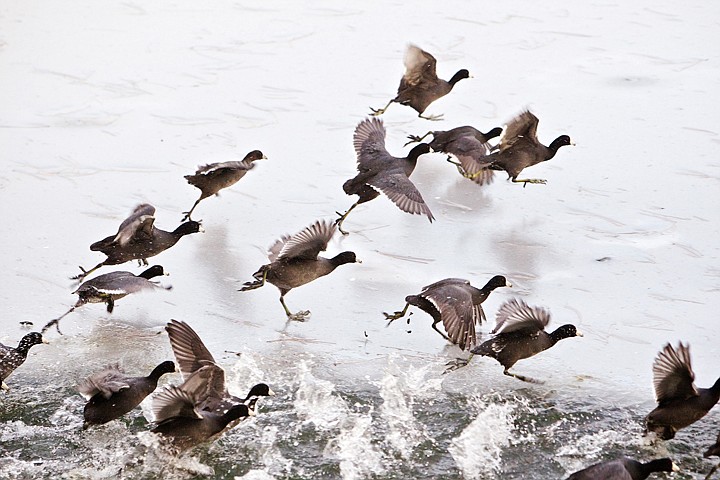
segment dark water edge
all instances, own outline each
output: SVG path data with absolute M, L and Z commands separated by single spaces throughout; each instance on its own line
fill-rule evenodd
M 302 360 L 294 373 L 287 372 L 274 386 L 281 394 L 262 403 L 258 417 L 244 422 L 214 444 L 201 446 L 176 458 L 157 448 L 139 408 L 120 421 L 83 432 L 80 428 L 83 400 L 70 388 L 54 388 L 46 382 L 18 386 L 1 400 L 0 475 L 5 478 L 164 478 L 192 479 L 275 478 L 289 479 L 316 478 L 460 478 L 463 474 L 468 478 L 561 478 L 589 463 L 624 455 L 645 459 L 670 455 L 683 469 L 672 478 L 691 479 L 707 472 L 712 464 L 699 458 L 697 445 L 711 444 L 718 425 L 711 417 L 688 428 L 671 442 L 653 444 L 642 436 L 642 422 L 647 406 L 600 399 L 580 389 L 545 390 L 536 386 L 513 385 L 509 390 L 486 390 L 481 386 L 468 386 L 464 380 L 438 378 L 435 371 L 394 358 L 373 389 L 358 381 L 333 383 L 320 377 L 325 367 L 312 369 L 308 360 Z M 498 372 L 477 367 L 470 378 L 475 381 Z

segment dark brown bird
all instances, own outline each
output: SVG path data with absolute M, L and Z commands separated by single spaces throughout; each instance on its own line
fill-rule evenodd
M 230 394 L 226 387 L 224 370 L 216 363 L 214 358 L 198 335 L 185 321 L 171 320 L 165 327 L 177 362 L 183 377 L 184 382 L 181 388 L 194 393 L 199 402 L 199 409 L 221 412 L 228 409 L 232 404 L 241 403 L 247 404 L 253 398 L 261 396 L 270 396 L 275 395 L 267 384 L 262 383 L 254 385 L 244 399 Z
M 185 235 L 204 231 L 199 222 L 191 221 L 183 223 L 171 233 L 154 227 L 155 213 L 155 208 L 148 204 L 137 205 L 129 217 L 122 222 L 116 234 L 94 243 L 89 247 L 93 251 L 100 251 L 108 257 L 90 270 L 79 267 L 83 273 L 72 278 L 81 280 L 91 273 L 104 265 L 115 265 L 124 263 L 131 260 L 137 260 L 146 266 L 148 264 L 146 259 L 156 255 L 173 246 Z
M 336 212 L 340 217 L 336 221 L 339 230 L 344 236 L 348 233 L 340 227 L 350 212 L 358 205 L 376 198 L 381 191 L 403 211 L 413 214 L 425 214 L 431 222 L 435 219 L 420 193 L 409 178 L 414 170 L 420 155 L 430 152 L 430 146 L 422 143 L 414 147 L 405 158 L 393 157 L 385 148 L 385 139 L 386 131 L 381 120 L 374 118 L 362 120 L 355 129 L 353 141 L 357 157 L 358 175 L 343 184 L 343 189 L 347 195 L 358 195 L 359 199 L 343 214 Z
M 280 301 L 289 320 L 303 321 L 311 312 L 302 311 L 292 314 L 284 302 L 284 296 L 292 289 L 303 285 L 330 273 L 338 266 L 349 263 L 359 263 L 354 252 L 346 251 L 341 253 L 332 258 L 319 257 L 319 252 L 326 250 L 328 243 L 336 231 L 336 226 L 332 223 L 324 221 L 317 221 L 312 225 L 292 236 L 283 236 L 270 247 L 268 257 L 271 263 L 262 266 L 253 276 L 256 280 L 252 282 L 246 282 L 240 292 L 260 288 L 267 282 L 276 286 L 280 291 Z
M 0 388 L 3 390 L 9 390 L 9 388 L 4 381 L 11 373 L 25 362 L 30 348 L 35 345 L 48 342 L 42 338 L 42 334 L 34 331 L 23 336 L 16 348 L 6 346 L 0 343 Z
M 457 82 L 470 76 L 468 70 L 462 69 L 456 72 L 448 82 L 437 77 L 436 69 L 436 59 L 429 53 L 413 45 L 408 45 L 404 59 L 404 63 L 406 70 L 401 80 L 396 97 L 389 101 L 385 108 L 375 109 L 371 108 L 372 115 L 378 116 L 384 113 L 391 103 L 398 103 L 409 106 L 418 112 L 418 117 L 430 120 L 440 120 L 442 115 L 423 116 L 424 111 L 433 102 L 449 93 Z
M 175 449 L 181 451 L 192 447 L 204 442 L 211 441 L 221 435 L 229 423 L 255 414 L 246 404 L 235 404 L 226 411 L 221 413 L 213 411 L 199 409 L 200 401 L 195 392 L 190 392 L 176 386 L 171 386 L 164 389 L 153 397 L 152 408 L 154 418 L 157 425 L 150 431 L 161 435 L 163 439 Z
M 220 190 L 232 186 L 245 176 L 246 173 L 255 166 L 253 162 L 257 160 L 268 158 L 259 150 L 253 150 L 247 154 L 242 161 L 232 161 L 220 163 L 214 163 L 199 167 L 194 175 L 186 175 L 184 178 L 192 185 L 201 190 L 201 194 L 190 210 L 184 213 L 183 221 L 191 219 L 191 215 L 198 203 L 204 199 L 213 195 L 217 195 Z
M 545 328 L 550 321 L 550 312 L 541 307 L 529 306 L 523 301 L 518 299 L 511 299 L 501 306 L 496 317 L 496 325 L 492 332 L 495 336 L 471 350 L 471 357 L 466 360 L 460 359 L 449 363 L 451 371 L 467 364 L 474 355 L 488 356 L 496 359 L 504 368 L 503 374 L 525 381 L 539 383 L 532 379 L 508 371 L 517 361 L 531 357 L 550 348 L 562 339 L 583 335 L 572 324 L 563 325 L 550 333 L 546 332 Z
M 85 379 L 78 387 L 79 392 L 88 400 L 84 408 L 84 419 L 83 430 L 92 425 L 104 424 L 118 418 L 134 409 L 151 393 L 157 388 L 157 384 L 161 376 L 175 371 L 175 364 L 171 361 L 165 361 L 154 368 L 148 376 L 134 377 L 126 375 L 119 365 L 110 365 Z
M 77 293 L 79 297 L 75 305 L 62 315 L 46 324 L 41 331 L 44 333 L 54 325 L 60 334 L 59 321 L 77 308 L 88 303 L 106 303 L 108 312 L 113 313 L 115 301 L 116 301 L 130 294 L 162 287 L 149 279 L 165 274 L 163 267 L 158 264 L 149 268 L 138 275 L 125 271 L 118 271 L 100 275 L 84 282 L 72 293 Z
M 651 473 L 658 472 L 673 472 L 679 470 L 677 466 L 668 458 L 657 459 L 646 463 L 642 463 L 627 457 L 622 457 L 617 459 L 603 462 L 593 465 L 570 475 L 567 480 L 645 480 Z
M 385 318 L 389 320 L 388 325 L 393 321 L 404 316 L 411 304 L 432 315 L 433 321 L 432 328 L 448 341 L 459 346 L 463 350 L 474 346 L 476 342 L 476 333 L 475 326 L 485 320 L 485 314 L 481 305 L 495 288 L 512 286 L 504 276 L 496 275 L 481 289 L 473 287 L 468 280 L 457 278 L 447 278 L 424 287 L 419 295 L 410 295 L 405 298 L 406 304 L 403 310 L 389 314 L 384 312 Z M 443 334 L 436 326 L 441 322 L 448 335 Z
M 677 431 L 688 426 L 705 416 L 713 406 L 717 404 L 720 399 L 720 377 L 711 388 L 697 388 L 694 384 L 695 377 L 691 364 L 689 345 L 679 342 L 677 350 L 668 343 L 658 354 L 653 364 L 653 380 L 656 400 L 659 406 L 649 413 L 646 419 L 646 431 L 654 432 L 663 440 L 673 439 Z
M 431 131 L 421 137 L 412 135 L 408 136 L 410 142 L 419 142 L 429 135 L 433 135 L 433 141 L 429 144 L 432 152 L 440 152 L 448 154 L 447 161 L 455 165 L 462 176 L 471 180 L 479 185 L 490 184 L 494 178 L 494 173 L 488 166 L 487 157 L 493 149 L 488 141 L 497 137 L 502 133 L 502 129 L 498 127 L 492 129 L 486 133 L 482 132 L 471 126 L 462 126 L 446 131 Z M 458 161 L 452 160 L 453 155 Z
M 524 169 L 553 158 L 560 147 L 573 144 L 569 136 L 565 135 L 559 136 L 547 147 L 540 143 L 537 137 L 538 118 L 529 111 L 525 111 L 514 118 L 507 124 L 499 145 L 499 150 L 486 157 L 487 168 L 494 170 L 505 170 L 512 182 L 521 183 L 525 186 L 528 183 L 545 184 L 547 180 L 539 179 L 521 179 L 517 178 Z
M 275 394 L 266 383 L 255 384 L 244 398 L 237 397 L 229 393 L 226 386 L 224 370 L 216 363 L 214 358 L 198 335 L 186 322 L 172 320 L 165 326 L 177 362 L 183 377 L 184 383 L 179 387 L 184 391 L 188 392 L 195 398 L 197 410 L 210 412 L 220 416 L 230 410 L 234 405 L 243 404 L 254 407 L 257 399 L 261 396 L 271 396 Z M 237 421 L 230 421 L 224 429 L 230 429 L 236 425 Z

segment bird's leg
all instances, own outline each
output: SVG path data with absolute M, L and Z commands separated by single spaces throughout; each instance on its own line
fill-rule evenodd
M 456 166 L 458 170 L 461 174 L 464 174 L 464 169 L 462 169 L 461 163 L 453 160 L 451 155 L 448 155 L 447 159 L 446 160 L 447 162 L 452 164 Z
M 446 335 L 437 328 L 437 321 L 434 321 L 432 325 L 432 328 L 437 332 L 445 339 L 449 342 L 452 343 L 452 342 L 447 335 Z
M 280 301 L 286 313 L 288 320 L 304 322 L 309 315 L 310 315 L 310 311 L 308 310 L 303 311 L 299 311 L 295 313 L 291 313 L 284 301 L 284 295 L 280 295 Z
M 89 270 L 85 270 L 82 266 L 78 266 L 82 272 L 81 274 L 71 277 L 69 278 L 72 280 L 76 280 L 81 281 L 87 276 L 104 265 L 104 262 L 102 262 L 97 265 Z
M 423 114 L 418 114 L 418 117 L 421 118 L 432 121 L 439 121 L 444 119 L 442 118 L 445 115 L 443 114 L 432 115 L 426 116 L 421 115 Z
M 202 199 L 197 199 L 190 210 L 186 212 L 181 212 L 185 215 L 182 219 L 181 222 L 187 221 L 191 220 L 191 215 L 195 208 L 201 200 Z
M 465 366 L 470 362 L 474 355 L 472 352 L 467 359 L 460 358 L 456 358 L 455 360 L 450 361 L 446 363 L 447 369 L 442 373 L 448 373 L 456 370 Z
M 514 183 L 523 183 L 523 187 L 524 189 L 527 184 L 527 183 L 538 184 L 546 184 L 548 180 L 540 179 L 518 179 L 514 177 L 510 180 Z
M 472 180 L 473 180 L 477 177 L 483 174 L 486 170 L 487 169 L 482 169 L 472 174 L 466 172 L 461 174 L 466 178 Z
M 713 467 L 710 471 L 705 478 L 705 480 L 709 480 L 711 477 L 720 466 L 720 463 L 719 463 Z
M 465 178 L 472 180 L 482 174 L 486 169 L 482 169 L 472 174 L 467 172 L 462 166 L 460 162 L 453 161 L 451 156 L 449 155 L 447 159 L 446 159 L 448 163 L 454 164 L 457 168 L 458 172 Z
M 389 320 L 386 326 L 386 327 L 390 325 L 394 320 L 401 318 L 405 315 L 410 305 L 409 303 L 406 303 L 404 308 L 400 311 L 397 311 L 392 314 L 389 314 L 385 312 L 383 312 L 383 316 L 384 315 L 386 320 Z
M 59 324 L 60 320 L 75 310 L 76 307 L 84 303 L 79 300 L 77 304 L 69 309 L 68 311 L 59 317 L 50 321 L 40 330 L 43 335 L 50 327 L 55 326 L 59 334 L 62 335 L 62 333 L 59 328 Z
M 107 311 L 108 313 L 112 313 L 114 308 L 114 300 L 111 295 L 110 297 L 108 294 L 106 301 L 107 307 Z
M 371 107 L 370 108 L 372 117 L 373 116 L 377 116 L 382 115 L 393 101 L 394 100 L 390 100 L 385 107 L 379 109 L 375 109 Z
M 510 372 L 509 371 L 508 369 L 505 369 L 503 373 L 508 376 L 510 376 L 529 383 L 543 384 L 543 382 L 538 380 L 533 379 L 528 377 Z
M 262 269 L 262 270 L 262 276 L 259 278 L 255 277 L 257 280 L 250 282 L 245 282 L 243 287 L 237 291 L 246 291 L 259 288 L 265 284 L 267 275 L 267 268 Z
M 341 228 L 342 224 L 351 211 L 359 204 L 359 201 L 353 204 L 344 214 L 340 214 L 342 213 L 336 211 L 336 214 L 338 214 L 340 218 L 336 219 L 335 223 L 339 231 L 344 235 L 348 235 L 350 233 L 346 231 L 345 231 Z
M 406 137 L 410 140 L 403 145 L 406 146 L 412 143 L 420 142 L 427 137 L 427 136 L 432 135 L 432 131 L 430 131 L 421 136 L 413 135 L 409 135 Z

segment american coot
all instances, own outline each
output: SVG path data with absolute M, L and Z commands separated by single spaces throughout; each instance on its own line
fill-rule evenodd
M 242 161 L 234 161 L 209 164 L 198 168 L 194 175 L 186 175 L 184 178 L 192 185 L 201 190 L 201 195 L 188 212 L 183 212 L 185 215 L 182 220 L 190 220 L 191 215 L 198 203 L 204 199 L 213 195 L 217 195 L 220 190 L 232 186 L 245 176 L 248 171 L 254 167 L 253 161 L 267 158 L 260 150 L 253 150 L 246 155 Z
M 84 282 L 73 292 L 78 294 L 79 298 L 75 305 L 64 314 L 57 318 L 52 320 L 43 327 L 42 332 L 45 332 L 54 325 L 60 334 L 59 325 L 60 320 L 80 306 L 89 303 L 106 303 L 108 312 L 112 312 L 114 308 L 114 302 L 119 299 L 130 294 L 150 289 L 163 288 L 149 279 L 165 274 L 163 267 L 158 264 L 149 268 L 138 275 L 125 271 L 118 271 L 100 275 Z
M 413 45 L 408 45 L 404 59 L 404 63 L 406 70 L 401 80 L 396 97 L 389 101 L 385 108 L 371 109 L 373 115 L 382 115 L 393 102 L 409 106 L 418 112 L 418 117 L 430 120 L 439 120 L 443 114 L 427 116 L 422 115 L 428 106 L 437 99 L 449 93 L 457 82 L 470 76 L 468 70 L 462 69 L 456 72 L 449 81 L 439 79 L 436 73 L 436 59 L 429 53 Z
M 704 458 L 708 458 L 712 456 L 720 456 L 720 434 L 718 434 L 715 444 L 711 445 L 704 454 Z M 720 466 L 720 463 L 712 467 L 712 468 L 705 478 L 707 480 L 711 478 L 711 477 Z
M 658 472 L 671 472 L 679 470 L 677 466 L 668 458 L 657 459 L 646 463 L 642 463 L 626 457 L 622 457 L 617 459 L 603 462 L 593 465 L 570 475 L 567 480 L 645 480 L 651 473 Z
M 171 320 L 166 327 L 171 345 L 184 380 L 181 388 L 192 393 L 199 402 L 198 409 L 213 412 L 220 414 L 229 409 L 232 405 L 242 403 L 248 405 L 251 400 L 261 396 L 271 396 L 275 394 L 266 383 L 255 384 L 244 398 L 241 398 L 230 394 L 226 388 L 224 370 L 216 363 L 212 355 L 197 334 L 186 322 Z
M 574 325 L 566 324 L 549 333 L 544 330 L 550 320 L 550 312 L 543 308 L 534 306 L 528 306 L 524 301 L 517 299 L 511 299 L 501 306 L 496 317 L 496 325 L 493 331 L 494 337 L 471 350 L 472 355 L 488 356 L 496 359 L 504 368 L 504 374 L 524 381 L 540 383 L 532 379 L 508 371 L 517 361 L 531 357 L 555 345 L 559 340 L 582 335 Z M 451 370 L 467 364 L 470 359 L 466 360 L 459 359 L 450 363 Z
M 271 263 L 262 266 L 253 276 L 256 280 L 252 282 L 245 282 L 243 287 L 238 291 L 246 291 L 262 287 L 266 281 L 276 286 L 280 291 L 280 301 L 289 320 L 303 321 L 311 312 L 303 311 L 292 314 L 284 302 L 284 296 L 293 288 L 298 287 L 330 273 L 338 266 L 349 263 L 360 263 L 354 252 L 348 251 L 343 252 L 332 258 L 318 257 L 319 252 L 326 250 L 328 243 L 336 231 L 336 227 L 333 223 L 325 221 L 316 221 L 314 224 L 291 236 L 284 236 L 277 240 L 269 249 L 268 257 Z
M 204 442 L 211 441 L 221 434 L 229 423 L 254 414 L 253 410 L 243 403 L 235 404 L 228 410 L 222 413 L 199 409 L 200 401 L 195 392 L 191 392 L 175 385 L 164 389 L 153 397 L 152 408 L 154 419 L 157 424 L 151 431 L 161 435 L 174 449 L 182 451 Z
M 673 439 L 677 431 L 691 424 L 705 416 L 708 412 L 720 399 L 720 377 L 711 388 L 697 388 L 694 384 L 695 377 L 691 364 L 689 345 L 679 342 L 677 350 L 668 343 L 658 354 L 653 364 L 653 378 L 656 400 L 659 406 L 649 413 L 646 419 L 646 428 L 648 432 L 655 432 L 663 440 Z
M 152 372 L 146 377 L 132 377 L 125 374 L 118 365 L 110 365 L 85 379 L 78 387 L 79 392 L 88 400 L 84 408 L 84 419 L 83 430 L 92 425 L 104 424 L 120 417 L 136 407 L 151 393 L 156 389 L 159 378 L 166 373 L 171 373 L 175 371 L 175 364 L 171 361 L 165 361 L 154 368 Z
M 496 275 L 481 289 L 473 287 L 468 280 L 457 278 L 448 278 L 424 287 L 419 295 L 410 295 L 405 298 L 406 304 L 403 310 L 389 314 L 384 312 L 385 317 L 389 320 L 388 325 L 393 321 L 405 315 L 410 305 L 414 305 L 431 315 L 433 319 L 432 328 L 451 343 L 456 344 L 463 350 L 476 344 L 475 324 L 485 320 L 485 315 L 481 305 L 495 288 L 512 286 L 504 276 Z M 448 335 L 443 334 L 436 326 L 441 321 Z
M 448 157 L 447 161 L 455 165 L 462 176 L 471 180 L 479 185 L 490 184 L 494 178 L 494 172 L 489 168 L 487 159 L 492 149 L 488 141 L 502 134 L 502 129 L 498 127 L 492 129 L 486 133 L 482 132 L 471 126 L 460 126 L 447 131 L 431 131 L 422 136 L 409 135 L 410 142 L 419 142 L 429 135 L 433 135 L 433 141 L 429 144 L 432 151 L 447 153 Z M 453 155 L 458 161 L 451 160 Z
M 116 235 L 108 237 L 92 244 L 89 248 L 93 251 L 99 251 L 108 256 L 105 260 L 89 270 L 80 267 L 82 273 L 72 278 L 80 281 L 92 272 L 104 265 L 113 265 L 120 264 L 134 259 L 147 265 L 147 259 L 160 253 L 176 244 L 180 238 L 186 235 L 204 231 L 199 222 L 191 221 L 183 223 L 171 233 L 154 227 L 155 209 L 151 204 L 141 204 L 136 207 L 128 218 L 122 222 Z
M 341 234 L 347 234 L 341 227 L 348 214 L 358 205 L 369 201 L 377 197 L 380 190 L 403 211 L 413 214 L 425 214 L 431 222 L 435 219 L 418 190 L 409 178 L 415 168 L 419 156 L 430 152 L 430 147 L 426 144 L 422 143 L 416 146 L 404 158 L 392 157 L 385 148 L 385 139 L 386 131 L 381 120 L 375 118 L 362 120 L 355 129 L 353 140 L 357 158 L 358 175 L 343 184 L 343 189 L 347 195 L 358 195 L 359 199 L 343 214 L 337 212 L 340 217 L 336 221 Z
M 48 342 L 42 338 L 42 334 L 34 331 L 23 336 L 16 348 L 9 347 L 0 343 L 0 385 L 3 390 L 10 390 L 4 381 L 16 369 L 25 362 L 29 350 L 32 346 Z
M 551 159 L 554 157 L 560 147 L 573 144 L 569 136 L 565 135 L 559 136 L 547 147 L 540 143 L 537 137 L 538 118 L 529 111 L 524 111 L 509 122 L 501 139 L 498 152 L 493 153 L 487 157 L 488 168 L 495 170 L 504 170 L 512 181 L 516 183 L 523 183 L 523 187 L 528 183 L 546 184 L 546 180 L 540 179 L 517 179 L 518 175 L 526 168 Z

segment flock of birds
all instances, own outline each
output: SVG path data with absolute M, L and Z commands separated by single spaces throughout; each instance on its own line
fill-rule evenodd
M 337 230 L 348 235 L 341 227 L 354 207 L 384 194 L 403 212 L 425 215 L 432 223 L 434 216 L 410 178 L 420 156 L 430 152 L 444 152 L 462 175 L 480 185 L 493 182 L 494 171 L 504 170 L 513 183 L 544 184 L 544 179 L 518 178 L 524 169 L 554 157 L 560 147 L 572 144 L 569 136 L 562 134 L 545 147 L 537 138 L 538 117 L 526 110 L 508 122 L 504 129 L 494 128 L 484 134 L 470 125 L 409 137 L 409 143 L 417 143 L 404 158 L 392 156 L 385 147 L 386 128 L 378 118 L 393 102 L 412 107 L 422 119 L 437 120 L 443 115 L 423 115 L 430 103 L 449 93 L 457 82 L 470 76 L 468 70 L 460 70 L 448 81 L 437 78 L 435 57 L 415 46 L 409 45 L 404 61 L 406 69 L 400 83 L 397 96 L 357 125 L 353 138 L 359 174 L 342 185 L 347 195 L 357 195 L 359 199 L 333 222 L 319 220 L 294 235 L 281 236 L 268 250 L 269 263 L 261 266 L 240 290 L 249 291 L 270 283 L 280 290 L 280 302 L 289 320 L 305 321 L 310 311 L 291 312 L 283 299 L 289 291 L 328 274 L 341 265 L 360 262 L 353 251 L 345 251 L 329 259 L 320 256 Z M 449 342 L 470 353 L 470 358 L 449 361 L 447 372 L 465 366 L 473 355 L 492 357 L 504 367 L 504 373 L 524 381 L 541 383 L 508 370 L 520 360 L 529 358 L 555 345 L 559 340 L 583 335 L 572 324 L 562 325 L 550 333 L 545 330 L 550 321 L 550 311 L 514 298 L 500 305 L 492 338 L 477 346 L 475 326 L 486 319 L 481 305 L 495 288 L 512 286 L 504 276 L 496 275 L 480 289 L 461 278 L 446 278 L 422 288 L 421 293 L 406 296 L 403 310 L 384 314 L 389 323 L 405 316 L 412 305 L 432 316 L 432 328 Z M 243 399 L 229 394 L 223 372 L 194 330 L 186 322 L 171 320 L 165 328 L 184 383 L 166 387 L 152 397 L 153 430 L 174 449 L 181 451 L 216 438 L 244 418 L 255 414 L 257 398 L 274 394 L 266 383 L 255 385 Z M 201 224 L 190 217 L 200 201 L 238 182 L 265 155 L 255 149 L 242 160 L 206 165 L 184 178 L 202 191 L 200 197 L 184 215 L 181 225 L 171 232 L 154 227 L 155 207 L 141 203 L 119 227 L 117 233 L 92 244 L 89 249 L 104 253 L 108 258 L 73 278 L 81 281 L 103 266 L 117 265 L 133 260 L 148 266 L 148 259 L 175 245 L 184 236 L 203 231 Z M 695 387 L 689 345 L 679 343 L 677 349 L 668 343 L 654 360 L 653 371 L 657 407 L 646 418 L 646 430 L 663 439 L 672 439 L 678 431 L 703 417 L 720 399 L 720 378 L 709 389 Z M 105 303 L 111 313 L 118 298 L 144 290 L 162 288 L 151 279 L 164 274 L 163 266 L 154 265 L 138 275 L 125 271 L 115 271 L 86 280 L 73 292 L 80 297 L 69 311 L 46 324 L 41 331 L 26 334 L 15 349 L 0 344 L 0 378 L 3 390 L 9 390 L 4 380 L 25 361 L 30 347 L 44 342 L 42 334 L 54 326 L 60 334 L 60 319 L 86 303 Z M 156 389 L 160 376 L 176 371 L 175 362 L 165 361 L 145 377 L 129 377 L 115 364 L 89 376 L 77 389 L 89 400 L 84 409 L 84 428 L 112 421 L 129 412 Z M 569 479 L 645 479 L 653 472 L 676 470 L 672 460 L 665 458 L 643 463 L 625 457 L 600 463 L 570 475 Z M 705 452 L 704 456 L 720 456 L 720 434 L 717 442 Z M 489 142 L 500 135 L 498 145 Z M 431 134 L 433 141 L 422 143 Z

